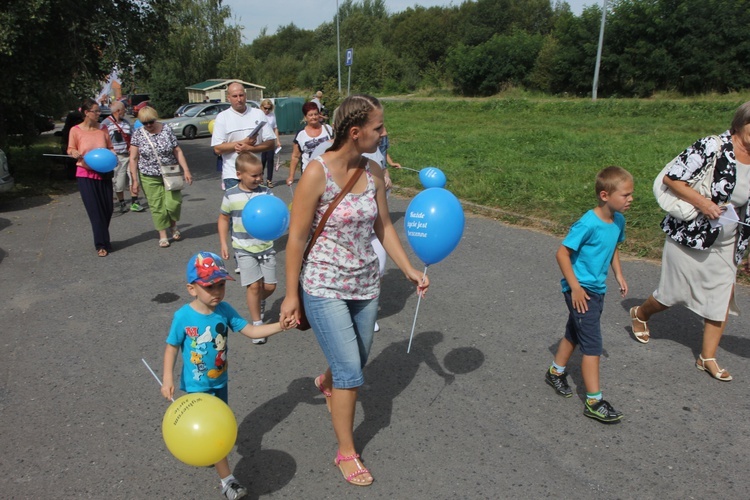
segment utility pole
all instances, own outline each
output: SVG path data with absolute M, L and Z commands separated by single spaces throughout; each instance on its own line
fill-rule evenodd
M 338 88 L 339 96 L 341 93 L 341 71 L 340 44 L 339 21 L 339 5 L 338 0 L 336 0 L 336 21 L 337 43 L 337 50 L 338 72 Z
M 606 16 L 607 8 L 607 0 L 603 0 L 602 17 L 600 26 L 600 30 L 599 41 L 596 60 L 594 78 L 593 82 L 592 97 L 592 101 L 596 101 L 597 97 L 598 82 L 601 58 L 602 52 L 603 40 Z

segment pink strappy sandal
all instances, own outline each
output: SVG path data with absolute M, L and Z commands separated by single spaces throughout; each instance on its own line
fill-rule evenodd
M 355 481 L 356 478 L 364 474 L 371 474 L 368 469 L 364 467 L 362 463 L 359 459 L 360 455 L 355 453 L 355 454 L 348 456 L 342 456 L 339 450 L 337 452 L 337 456 L 333 463 L 338 466 L 344 476 L 345 480 L 350 484 L 358 486 L 370 486 L 374 480 L 371 475 L 370 476 L 369 480 L 361 481 Z M 354 461 L 357 467 L 356 471 L 347 475 L 340 463 L 343 462 L 349 462 Z
M 326 397 L 326 403 L 329 414 L 331 411 L 331 404 L 330 399 L 332 395 L 331 391 L 327 390 L 322 384 L 322 380 L 325 374 L 322 374 L 314 379 L 314 384 L 319 391 Z

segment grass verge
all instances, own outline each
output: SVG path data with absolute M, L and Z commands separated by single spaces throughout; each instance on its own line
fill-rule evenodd
M 449 179 L 446 188 L 468 203 L 495 209 L 495 217 L 510 223 L 529 225 L 557 234 L 564 234 L 572 223 L 596 203 L 593 184 L 596 173 L 605 166 L 618 165 L 628 169 L 635 178 L 635 200 L 627 214 L 627 239 L 621 249 L 632 256 L 659 259 L 664 237 L 659 225 L 663 215 L 650 192 L 654 178 L 665 164 L 700 137 L 725 131 L 737 107 L 750 97 L 734 95 L 730 98 L 698 100 L 608 100 L 518 99 L 389 101 L 385 103 L 385 115 L 393 159 L 408 168 L 439 167 Z M 406 188 L 421 189 L 417 173 L 395 169 L 391 171 L 395 183 Z

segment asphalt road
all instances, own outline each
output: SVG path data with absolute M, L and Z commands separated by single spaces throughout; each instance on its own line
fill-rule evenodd
M 340 497 L 409 499 L 502 498 L 750 498 L 748 415 L 749 322 L 747 317 L 731 318 L 718 357 L 734 376 L 733 383 L 719 383 L 693 367 L 700 348 L 700 320 L 683 308 L 672 309 L 651 321 L 652 342 L 643 346 L 630 337 L 627 309 L 645 299 L 658 282 L 658 264 L 631 259 L 622 264 L 631 292 L 625 300 L 611 292 L 602 319 L 605 350 L 601 366 L 603 395 L 626 415 L 621 423 L 607 426 L 582 416 L 583 391 L 577 355 L 570 364 L 574 398 L 560 398 L 542 379 L 567 320 L 554 255 L 559 238 L 468 215 L 463 240 L 451 256 L 429 269 L 433 286 L 420 307 L 411 354 L 405 352 L 417 302 L 412 289 L 391 262 L 383 281 L 380 324 L 357 410 L 355 441 L 376 481 L 369 489 L 347 485 L 332 463 L 337 448 L 323 399 L 312 380 L 326 367 L 312 332 L 288 331 L 257 347 L 240 335 L 230 339 L 230 403 L 239 424 L 239 438 L 229 458 L 236 477 L 250 489 L 250 497 L 317 499 Z M 115 250 L 108 258 L 96 257 L 87 218 L 78 194 L 0 206 L 0 269 L 2 276 L 0 375 L 0 496 L 4 498 L 221 498 L 214 470 L 183 465 L 171 456 L 161 439 L 161 421 L 167 406 L 141 357 L 160 375 L 165 340 L 173 311 L 189 300 L 184 281 L 185 262 L 196 250 L 219 250 L 216 223 L 222 193 L 208 139 L 181 142 L 197 181 L 186 191 L 181 224 L 185 240 L 161 250 L 148 212 L 116 215 L 110 226 Z M 277 241 L 280 286 L 269 302 L 271 318 L 277 316 L 284 293 L 284 236 Z M 391 196 L 392 216 L 400 233 L 409 199 Z M 243 290 L 232 282 L 226 300 L 245 312 Z M 287 201 L 291 198 L 282 168 L 273 192 Z M 750 295 L 745 287 L 738 290 L 738 305 L 747 311 Z

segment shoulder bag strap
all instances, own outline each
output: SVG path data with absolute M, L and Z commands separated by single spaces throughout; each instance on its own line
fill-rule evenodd
M 129 149 L 131 140 L 130 134 L 126 134 L 116 120 L 110 115 L 108 118 L 117 127 L 126 143 L 126 145 Z
M 365 168 L 358 168 L 358 170 L 352 177 L 338 195 L 332 201 L 320 221 L 303 255 L 303 261 L 307 259 L 307 257 L 320 234 L 321 234 L 327 220 L 336 207 L 351 190 L 363 172 Z

